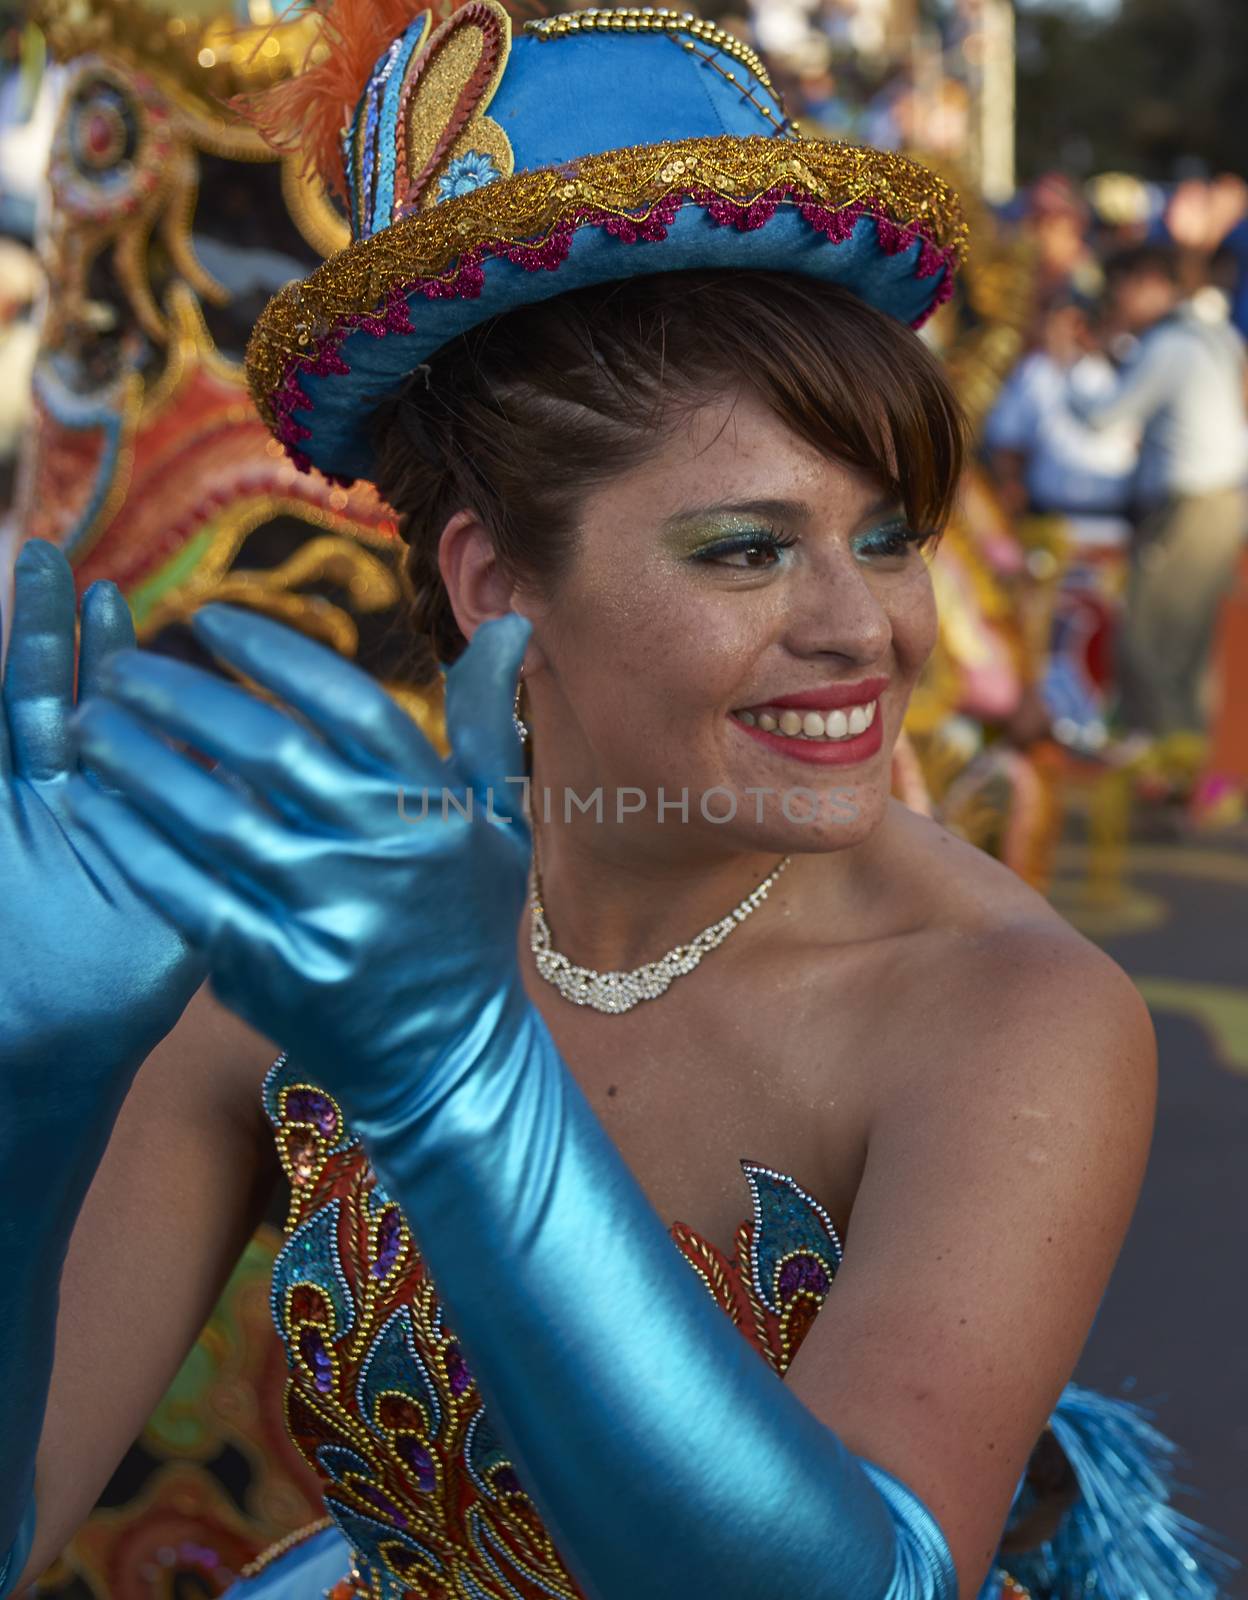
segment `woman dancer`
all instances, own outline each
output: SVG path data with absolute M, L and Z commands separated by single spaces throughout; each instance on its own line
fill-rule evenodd
M 1138 1424 L 1064 1388 L 1124 1234 L 1149 1143 L 1155 1062 L 1147 1015 L 1125 977 L 1004 870 L 889 800 L 889 755 L 935 627 L 924 555 L 957 487 L 960 424 L 939 370 L 910 331 L 941 297 L 962 241 L 955 201 L 938 181 L 895 158 L 797 138 L 751 54 L 707 24 L 653 10 L 548 19 L 517 34 L 494 0 L 474 0 L 438 26 L 395 5 L 334 13 L 329 61 L 265 114 L 335 166 L 358 242 L 266 311 L 248 357 L 255 395 L 287 448 L 337 476 L 374 475 L 403 518 L 428 659 L 449 665 L 446 763 L 366 676 L 266 619 L 214 606 L 196 620 L 201 642 L 263 695 L 129 649 L 125 610 L 107 584 L 86 595 L 73 723 L 73 601 L 69 570 L 47 545 L 22 553 L 5 683 L 6 875 L 3 1161 L 2 1595 L 33 1579 L 71 1533 L 180 1359 L 255 1220 L 268 1173 L 253 1107 L 261 1094 L 293 1192 L 291 1236 L 275 1268 L 273 1311 L 289 1355 L 288 1424 L 324 1483 L 328 1519 L 241 1581 L 240 1596 L 844 1596 L 943 1600 L 1005 1585 L 1003 1528 L 1047 1586 L 1209 1594 L 1155 1479 L 1120 1474 Z M 1120 1522 L 1097 1572 L 1068 1565 L 1110 1511 Z

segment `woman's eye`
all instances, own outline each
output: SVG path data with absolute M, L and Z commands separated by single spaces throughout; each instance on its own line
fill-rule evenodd
M 855 553 L 861 556 L 876 557 L 904 557 L 913 549 L 921 549 L 929 536 L 917 533 L 906 524 L 898 522 L 872 530 L 854 541 Z
M 739 565 L 756 568 L 771 565 L 778 559 L 778 547 L 773 544 L 758 543 L 744 547 L 721 558 L 729 565 Z
M 697 553 L 694 559 L 700 562 L 723 565 L 744 569 L 760 569 L 775 565 L 780 559 L 780 553 L 795 541 L 768 534 L 752 534 L 713 545 Z

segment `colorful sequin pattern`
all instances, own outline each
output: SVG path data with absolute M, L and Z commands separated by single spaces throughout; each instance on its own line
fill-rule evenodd
M 509 56 L 511 40 L 510 16 L 496 0 L 470 0 L 434 29 L 431 12 L 422 12 L 387 48 L 376 65 L 343 138 L 344 171 L 351 196 L 352 231 L 357 239 L 369 236 L 430 205 L 469 191 L 489 179 L 512 173 L 514 152 L 502 128 L 484 113 L 500 81 Z M 476 174 L 476 182 L 464 184 L 465 165 Z
M 416 332 L 412 317 L 417 300 L 476 299 L 484 292 L 486 263 L 502 257 L 528 271 L 556 271 L 567 258 L 577 231 L 597 227 L 624 244 L 661 243 L 683 207 L 696 206 L 717 226 L 748 232 L 765 226 L 782 209 L 795 208 L 809 227 L 835 245 L 853 239 L 858 222 L 869 217 L 886 256 L 918 248 L 914 273 L 937 283 L 925 316 L 952 293 L 952 278 L 969 245 L 959 201 L 944 181 L 898 155 L 823 141 L 753 136 L 684 139 L 587 156 L 563 168 L 542 168 L 469 189 L 359 239 L 300 282 L 289 284 L 266 306 L 251 335 L 246 362 L 249 386 L 263 418 L 300 467 L 311 464 L 299 446 L 312 435 L 293 413 L 312 409 L 300 376 L 348 376 L 352 370 L 339 348 L 357 328 L 375 338 Z M 484 140 L 489 119 L 479 117 L 461 135 L 475 153 L 497 154 Z
M 356 1554 L 356 1570 L 334 1592 L 336 1600 L 544 1600 L 580 1596 L 489 1424 L 469 1367 L 402 1215 L 382 1190 L 336 1102 L 279 1058 L 265 1080 L 265 1104 L 292 1192 L 286 1242 L 274 1266 L 271 1305 L 289 1364 L 285 1417 L 296 1445 L 324 1482 L 325 1506 Z M 716 1301 L 774 1369 L 783 1374 L 824 1301 L 841 1260 L 841 1243 L 826 1211 L 791 1179 L 771 1169 L 742 1162 L 753 1203 L 753 1217 L 739 1226 L 733 1259 L 679 1223 L 671 1237 Z

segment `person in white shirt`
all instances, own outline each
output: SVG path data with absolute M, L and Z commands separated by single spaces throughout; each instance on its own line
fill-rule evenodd
M 1211 314 L 1208 296 L 1182 300 L 1174 255 L 1157 246 L 1138 246 L 1106 263 L 1110 321 L 1137 341 L 1113 390 L 1098 398 L 1071 391 L 1070 407 L 1094 429 L 1134 425 L 1141 430 L 1139 463 L 1132 488 L 1133 522 L 1127 595 L 1119 648 L 1120 719 L 1126 730 L 1158 738 L 1184 731 L 1205 732 L 1209 721 L 1208 673 L 1220 604 L 1234 579 L 1248 520 L 1248 424 L 1245 413 L 1245 345 L 1227 317 Z
M 1096 345 L 1084 301 L 1074 297 L 1054 305 L 1045 317 L 1043 345 L 1026 355 L 1010 374 L 985 425 L 984 440 L 991 470 L 1009 510 L 1016 514 L 1064 516 L 1075 545 L 1115 546 L 1124 543 L 1129 533 L 1128 512 L 1139 453 L 1140 427 L 1130 422 L 1094 431 L 1071 408 L 1072 397 L 1096 402 L 1114 391 L 1117 382 L 1113 366 Z

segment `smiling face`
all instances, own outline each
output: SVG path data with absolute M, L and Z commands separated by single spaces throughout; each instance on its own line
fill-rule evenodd
M 534 784 L 553 791 L 556 810 L 565 784 L 582 796 L 602 785 L 609 817 L 619 791 L 638 788 L 647 799 L 628 824 L 730 849 L 801 851 L 844 848 L 863 839 L 881 819 L 890 790 L 891 756 L 911 690 L 934 644 L 937 620 L 920 530 L 909 529 L 901 506 L 866 475 L 829 457 L 791 431 L 757 395 L 743 392 L 685 414 L 656 454 L 588 493 L 580 508 L 572 560 L 552 593 L 518 596 L 516 606 L 535 623 L 526 686 L 535 744 Z M 688 828 L 675 805 L 688 792 Z M 671 803 L 662 823 L 657 816 L 660 792 Z

